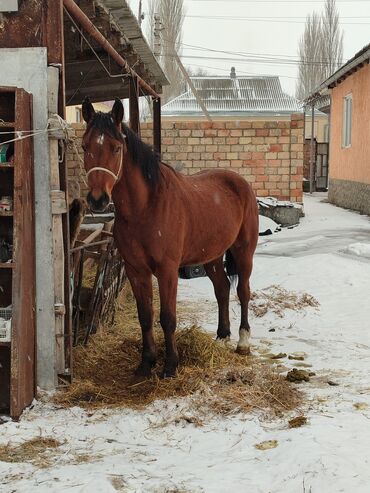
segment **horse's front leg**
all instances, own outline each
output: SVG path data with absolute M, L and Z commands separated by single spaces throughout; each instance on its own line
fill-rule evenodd
M 151 371 L 156 363 L 156 351 L 153 330 L 153 311 L 152 302 L 153 298 L 152 279 L 152 275 L 150 271 L 145 269 L 134 270 L 131 266 L 126 265 L 126 272 L 132 288 L 136 301 L 139 321 L 141 326 L 143 343 L 142 350 L 142 360 L 135 372 L 136 376 L 142 376 L 147 377 L 151 376 Z
M 165 339 L 166 355 L 164 369 L 162 374 L 163 378 L 168 378 L 175 377 L 178 364 L 178 355 L 175 336 L 176 322 L 176 302 L 178 279 L 178 269 L 176 265 L 172 268 L 163 269 L 158 276 L 158 280 L 160 299 L 160 321 L 164 334 Z

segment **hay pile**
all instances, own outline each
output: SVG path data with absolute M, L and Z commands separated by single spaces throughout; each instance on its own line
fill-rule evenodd
M 295 311 L 299 311 L 309 307 L 318 307 L 319 303 L 313 296 L 307 293 L 298 293 L 287 290 L 280 286 L 272 285 L 267 288 L 254 292 L 251 295 L 250 309 L 255 317 L 263 317 L 267 312 L 272 312 L 281 318 L 284 316 L 284 311 L 287 309 Z
M 9 444 L 0 446 L 0 461 L 11 463 L 26 462 L 31 463 L 40 467 L 48 467 L 52 461 L 56 453 L 56 449 L 62 444 L 53 438 L 41 437 L 37 437 L 15 446 Z
M 258 408 L 274 413 L 295 408 L 300 400 L 300 393 L 288 382 L 281 377 L 267 365 L 263 365 L 252 358 L 239 355 L 226 344 L 215 341 L 212 335 L 203 331 L 196 325 L 177 331 L 177 341 L 180 363 L 177 379 L 162 380 L 155 374 L 151 379 L 137 380 L 133 374 L 140 361 L 141 353 L 141 335 L 134 301 L 130 288 L 126 285 L 120 298 L 120 304 L 114 325 L 93 336 L 87 347 L 78 347 L 74 349 L 74 383 L 65 391 L 58 394 L 56 398 L 58 403 L 66 406 L 75 405 L 92 407 L 111 406 L 125 406 L 133 408 L 141 408 L 156 400 L 191 395 L 198 406 L 214 410 L 221 413 L 233 413 Z M 155 331 L 158 353 L 157 372 L 162 369 L 164 361 L 164 346 L 163 333 L 158 324 L 158 296 L 156 292 L 154 301 L 155 311 Z

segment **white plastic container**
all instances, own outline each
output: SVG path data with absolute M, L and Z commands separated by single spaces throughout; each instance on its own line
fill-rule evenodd
M 0 319 L 0 342 L 11 342 L 11 320 L 5 320 L 1 318 Z

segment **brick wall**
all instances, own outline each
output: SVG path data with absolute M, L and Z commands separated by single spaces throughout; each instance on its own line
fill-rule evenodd
M 162 121 L 162 155 L 163 161 L 176 166 L 183 164 L 183 173 L 189 175 L 204 169 L 221 168 L 235 170 L 248 180 L 258 196 L 273 196 L 283 200 L 302 202 L 303 160 L 303 115 L 293 114 L 290 119 L 271 121 L 225 121 L 203 122 L 198 121 L 176 122 Z M 78 181 L 81 173 L 77 160 L 69 152 L 67 156 L 70 181 Z M 152 132 L 151 123 L 142 124 L 141 133 L 143 140 L 152 143 Z M 82 125 L 74 125 L 77 138 L 76 142 L 79 147 L 83 129 Z

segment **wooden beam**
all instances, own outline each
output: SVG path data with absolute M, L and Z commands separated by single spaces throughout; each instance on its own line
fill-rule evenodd
M 137 79 L 138 83 L 146 92 L 154 97 L 159 97 L 159 95 L 153 90 L 151 86 L 144 81 L 129 65 L 126 60 L 122 57 L 99 31 L 95 26 L 79 7 L 76 4 L 73 0 L 63 0 L 64 6 L 69 13 L 91 37 L 95 39 L 106 52 L 122 67 L 124 71 Z
M 180 58 L 175 50 L 173 50 L 173 55 L 183 75 L 195 97 L 197 101 L 208 121 L 212 121 L 212 119 L 203 101 L 190 78 L 187 71 L 183 65 Z
M 139 134 L 140 125 L 139 118 L 139 87 L 137 83 L 136 79 L 130 78 L 129 87 L 129 113 L 130 127 L 135 133 Z

